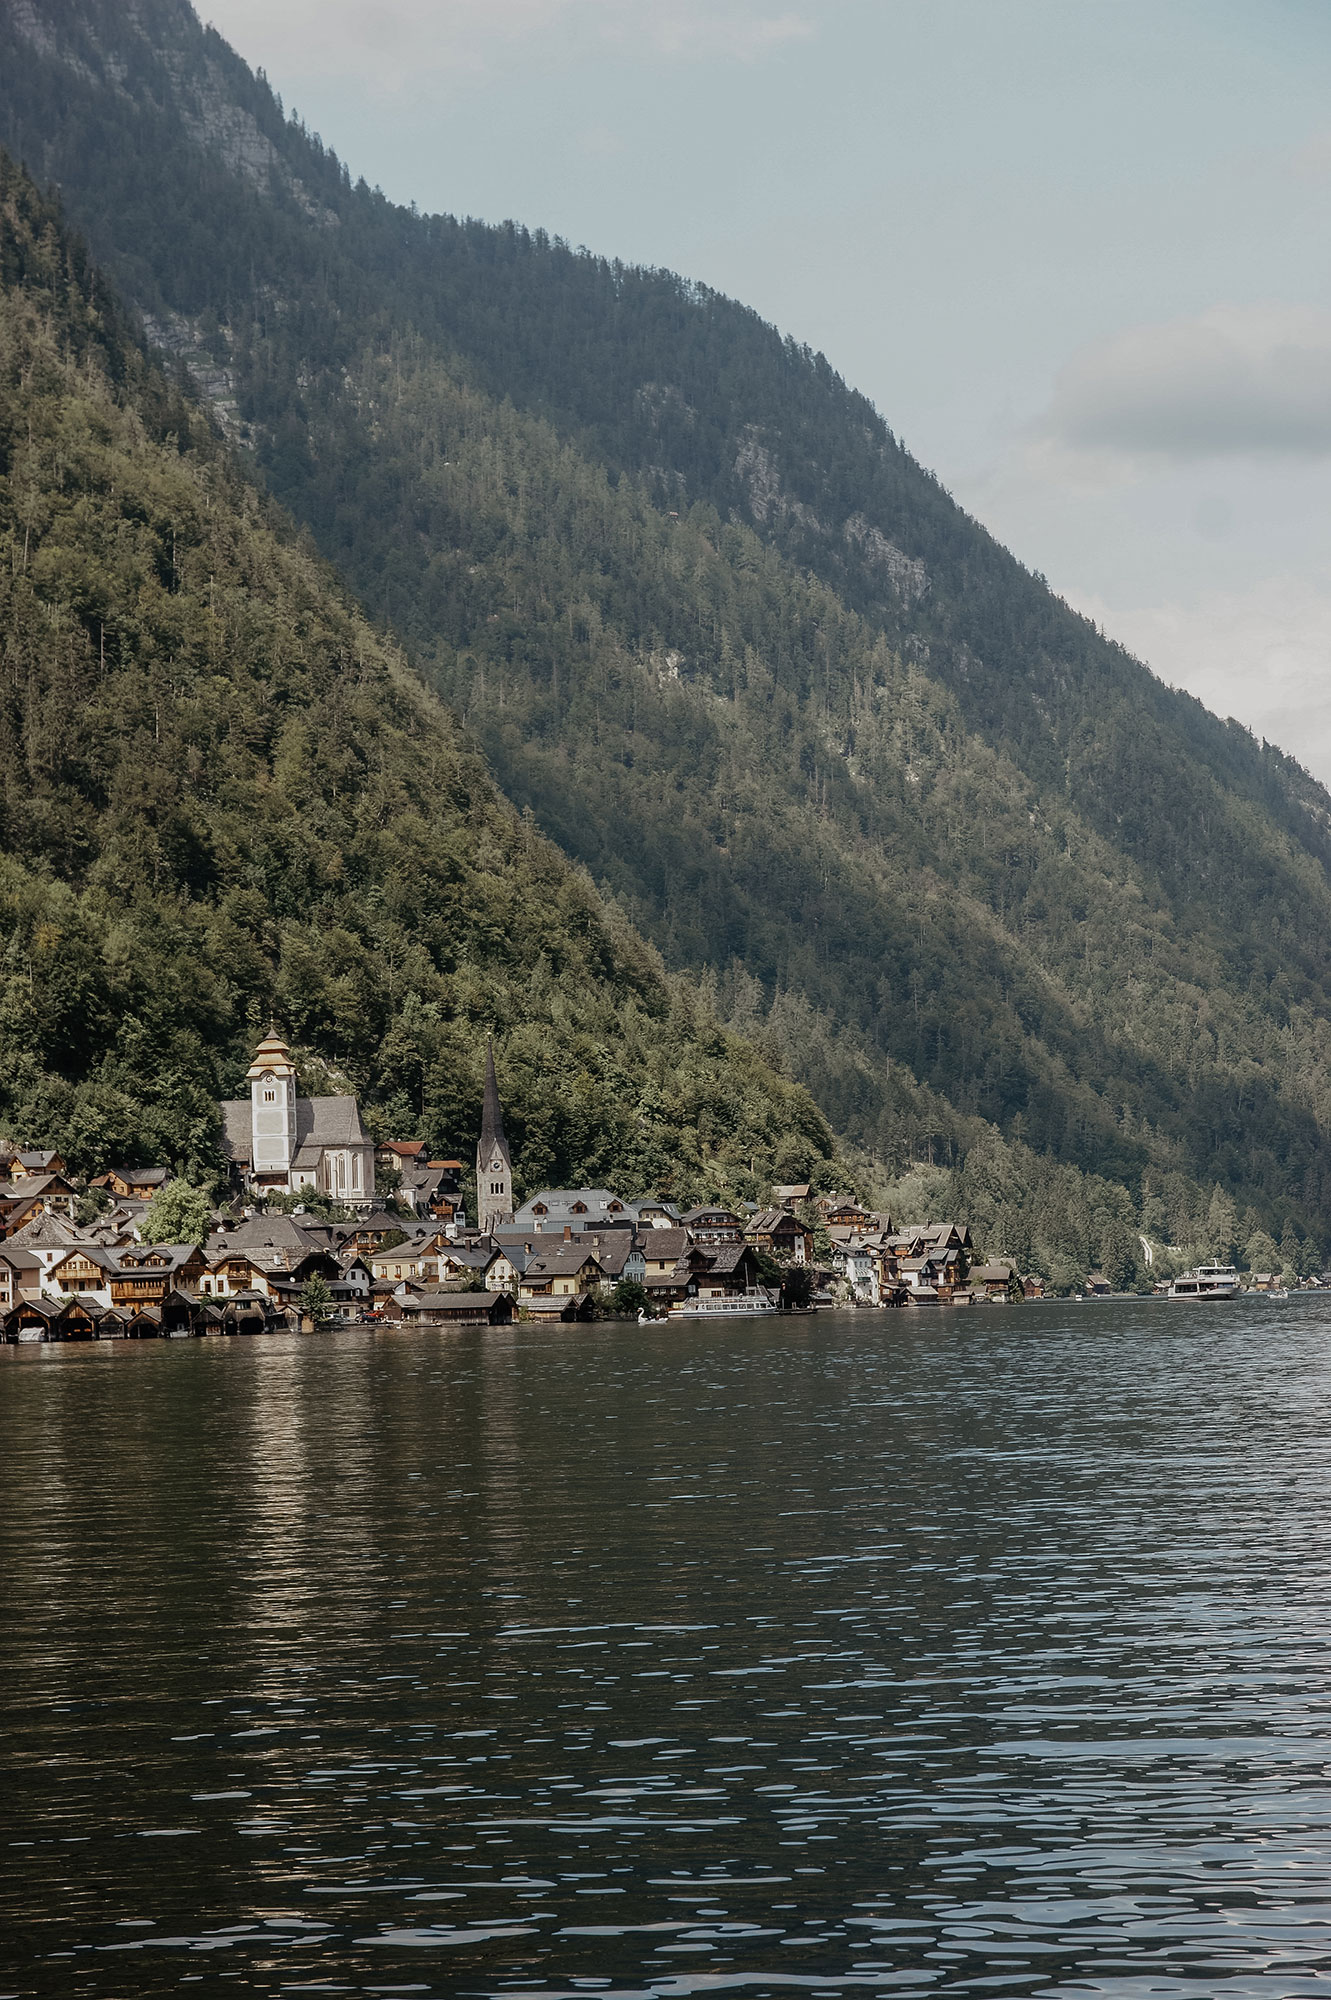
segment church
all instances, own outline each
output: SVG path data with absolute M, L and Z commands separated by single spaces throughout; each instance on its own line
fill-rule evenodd
M 353 1094 L 311 1098 L 297 1096 L 297 1075 L 288 1045 L 273 1031 L 259 1045 L 247 1074 L 249 1098 L 222 1102 L 223 1149 L 245 1186 L 257 1193 L 316 1191 L 360 1211 L 372 1208 L 375 1198 L 374 1147 L 361 1122 L 357 1098 Z
M 504 1131 L 493 1056 L 493 1043 L 488 1041 L 481 1131 L 476 1158 L 477 1228 L 483 1234 L 513 1220 L 512 1171 L 510 1152 Z

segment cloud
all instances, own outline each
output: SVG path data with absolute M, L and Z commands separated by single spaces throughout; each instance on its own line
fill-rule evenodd
M 214 0 L 205 10 L 213 25 L 252 63 L 275 70 L 299 69 L 326 77 L 359 76 L 382 94 L 418 88 L 422 78 L 477 74 L 533 45 L 578 37 L 672 61 L 754 61 L 813 35 L 813 27 L 797 10 L 775 9 L 765 0 L 591 0 L 285 0 L 276 10 L 269 0 Z
M 1040 444 L 1073 455 L 1114 455 L 1131 459 L 1192 461 L 1231 455 L 1319 458 L 1331 455 L 1331 313 L 1308 306 L 1219 306 L 1191 318 L 1132 329 L 1082 350 L 1059 375 L 1049 409 L 1037 429 Z

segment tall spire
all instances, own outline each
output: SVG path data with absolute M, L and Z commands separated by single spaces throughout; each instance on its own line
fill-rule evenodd
M 511 1158 L 504 1132 L 494 1061 L 492 1038 L 488 1038 L 482 1124 L 477 1150 L 476 1180 L 477 1194 L 477 1227 L 487 1233 L 501 1223 L 511 1220 L 513 1211 Z
M 487 1160 L 491 1159 L 497 1149 L 502 1151 L 505 1161 L 509 1161 L 509 1151 L 504 1131 L 494 1062 L 492 1037 L 487 1037 L 486 1074 L 479 1150 Z

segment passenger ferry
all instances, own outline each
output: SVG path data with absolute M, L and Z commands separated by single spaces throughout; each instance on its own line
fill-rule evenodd
M 691 1298 L 671 1306 L 668 1316 L 672 1318 L 701 1316 L 705 1317 L 746 1315 L 776 1311 L 776 1304 L 766 1291 L 753 1291 L 744 1293 Z
M 1197 1300 L 1216 1300 L 1233 1298 L 1238 1294 L 1240 1286 L 1239 1273 L 1234 1267 L 1213 1265 L 1199 1267 L 1174 1279 L 1168 1289 L 1167 1297 Z

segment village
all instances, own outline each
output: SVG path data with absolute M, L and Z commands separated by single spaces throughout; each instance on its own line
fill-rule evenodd
M 152 1221 L 168 1208 L 173 1175 L 164 1166 L 111 1165 L 81 1182 L 56 1152 L 0 1145 L 0 1337 L 9 1342 L 250 1334 L 358 1323 L 406 1327 L 578 1321 L 609 1315 L 647 1320 L 848 1306 L 875 1309 L 1038 1297 L 1038 1280 L 1022 1280 L 1008 1261 L 979 1259 L 965 1222 L 897 1225 L 848 1196 L 791 1184 L 772 1187 L 770 1204 L 679 1208 L 664 1200 L 589 1187 L 546 1190 L 517 1205 L 493 1055 L 488 1049 L 482 1125 L 476 1152 L 476 1215 L 465 1213 L 460 1159 L 427 1159 L 421 1140 L 370 1140 L 354 1096 L 301 1097 L 290 1047 L 274 1031 L 260 1043 L 247 1075 L 251 1095 L 220 1105 L 234 1196 L 211 1211 L 197 1241 L 165 1242 Z

